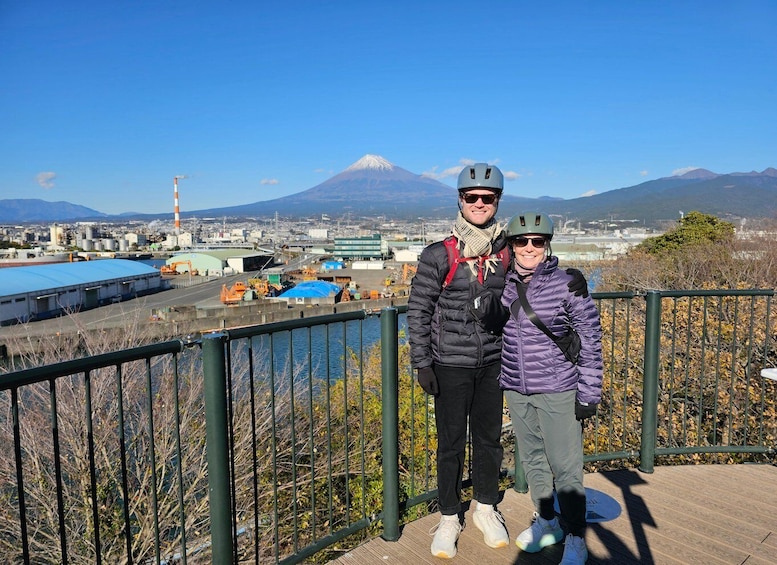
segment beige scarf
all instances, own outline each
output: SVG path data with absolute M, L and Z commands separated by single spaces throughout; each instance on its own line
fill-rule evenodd
M 484 227 L 478 227 L 468 222 L 459 210 L 453 229 L 453 235 L 464 244 L 461 256 L 477 258 L 483 256 L 490 256 L 492 252 L 492 245 L 503 229 L 493 217 Z M 484 264 L 484 281 L 489 272 L 495 272 L 495 265 L 498 261 L 498 257 L 490 257 Z M 475 259 L 466 262 L 472 273 L 477 276 L 477 260 Z

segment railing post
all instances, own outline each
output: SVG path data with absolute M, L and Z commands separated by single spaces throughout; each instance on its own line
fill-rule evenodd
M 654 466 L 657 436 L 658 385 L 661 329 L 661 291 L 652 290 L 647 292 L 646 301 L 646 313 L 644 359 L 642 420 L 639 470 L 646 473 L 653 473 Z
M 398 455 L 398 313 L 396 308 L 390 307 L 381 310 L 381 363 L 382 385 L 382 424 L 383 498 L 383 538 L 389 541 L 399 540 L 399 478 Z
M 219 332 L 202 335 L 202 360 L 203 364 L 206 429 L 206 446 L 208 469 L 208 487 L 212 552 L 212 564 L 217 565 L 226 565 L 233 562 L 233 544 L 231 510 L 229 467 L 227 405 L 226 364 L 224 343 L 227 335 Z
M 514 444 L 514 485 L 513 490 L 519 493 L 528 493 L 528 484 L 522 464 L 521 465 L 517 441 Z

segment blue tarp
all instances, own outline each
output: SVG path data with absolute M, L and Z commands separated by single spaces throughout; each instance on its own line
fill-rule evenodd
M 340 287 L 336 284 L 325 281 L 305 281 L 298 284 L 294 287 L 282 293 L 280 296 L 284 298 L 300 298 L 327 297 L 335 295 L 340 291 Z

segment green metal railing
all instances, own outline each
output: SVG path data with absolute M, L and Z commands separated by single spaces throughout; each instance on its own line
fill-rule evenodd
M 433 404 L 414 382 L 403 323 L 406 307 L 384 308 L 377 316 L 361 311 L 228 330 L 0 375 L 0 523 L 0 561 L 31 563 L 181 563 L 201 558 L 217 564 L 244 562 L 292 564 L 322 558 L 374 534 L 396 541 L 400 525 L 434 509 L 436 440 Z M 655 464 L 694 462 L 704 456 L 719 462 L 774 461 L 777 426 L 774 384 L 761 381 L 760 368 L 777 365 L 771 290 L 594 293 L 602 318 L 605 367 L 603 398 L 597 416 L 586 424 L 583 444 L 590 469 L 635 466 L 651 473 Z M 527 488 L 519 464 L 507 476 L 516 490 Z

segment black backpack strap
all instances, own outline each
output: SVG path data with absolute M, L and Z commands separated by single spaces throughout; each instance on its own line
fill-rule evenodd
M 528 302 L 523 284 L 516 280 L 515 282 L 518 294 L 518 299 L 511 306 L 511 311 L 517 320 L 518 314 L 522 306 L 530 321 L 551 339 L 555 342 L 560 338 L 550 331 L 545 324 L 541 321 Z

